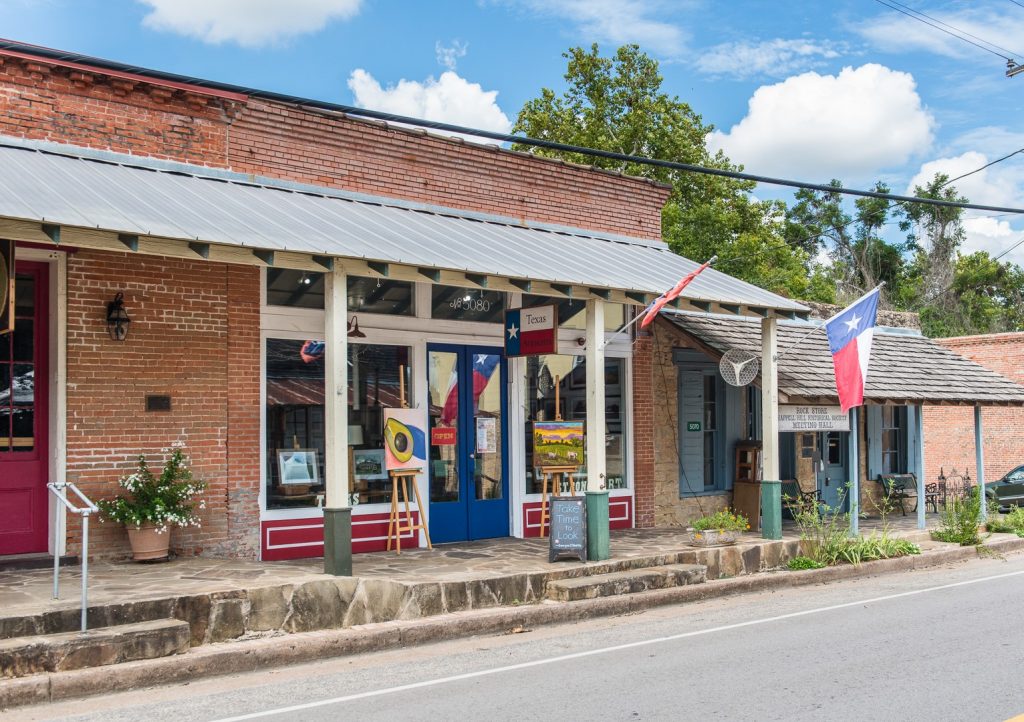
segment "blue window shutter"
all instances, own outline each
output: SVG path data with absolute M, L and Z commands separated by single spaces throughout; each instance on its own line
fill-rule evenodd
M 703 373 L 698 370 L 684 370 L 680 372 L 679 394 L 680 398 L 680 412 L 678 422 L 681 466 L 680 475 L 680 495 L 704 492 L 703 467 L 703 433 L 687 432 L 687 421 L 703 421 Z
M 881 458 L 881 439 L 882 411 L 880 406 L 866 406 L 866 422 L 867 458 L 868 467 L 867 476 L 869 480 L 874 480 L 881 472 L 882 463 Z

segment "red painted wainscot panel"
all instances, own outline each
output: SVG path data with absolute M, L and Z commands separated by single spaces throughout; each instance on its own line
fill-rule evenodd
M 261 521 L 261 538 L 262 560 L 273 561 L 319 557 L 323 556 L 323 520 L 321 516 L 301 519 Z M 353 553 L 359 553 L 386 550 L 389 513 L 385 513 L 353 514 Z M 413 548 L 419 546 L 414 532 L 407 532 L 401 536 L 403 548 Z M 419 511 L 413 511 L 414 525 L 419 523 Z
M 611 530 L 632 528 L 633 522 L 633 498 L 629 496 L 611 496 L 609 502 L 609 525 Z M 541 501 L 525 503 L 522 508 L 524 537 L 540 537 Z

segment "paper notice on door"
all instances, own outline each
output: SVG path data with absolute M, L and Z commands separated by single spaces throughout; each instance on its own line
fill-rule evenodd
M 477 417 L 476 422 L 476 453 L 496 453 L 497 449 L 497 427 L 496 423 L 497 419 L 492 417 Z

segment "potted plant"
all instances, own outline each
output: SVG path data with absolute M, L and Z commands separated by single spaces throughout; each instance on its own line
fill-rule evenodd
M 734 544 L 742 533 L 750 529 L 749 521 L 741 514 L 735 513 L 727 508 L 712 514 L 703 516 L 694 521 L 688 531 L 690 535 L 691 544 L 695 546 L 710 546 Z
M 171 527 L 201 526 L 196 510 L 205 508 L 205 500 L 194 500 L 206 487 L 205 482 L 193 479 L 183 448 L 174 447 L 158 476 L 150 470 L 144 455 L 139 455 L 137 470 L 123 477 L 119 483 L 128 493 L 98 502 L 102 519 L 122 523 L 126 526 L 135 561 L 167 559 L 168 555 Z

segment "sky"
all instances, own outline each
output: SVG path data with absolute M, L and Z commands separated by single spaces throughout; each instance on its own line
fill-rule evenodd
M 838 178 L 848 187 L 867 188 L 879 180 L 905 195 L 940 171 L 956 177 L 1024 147 L 1024 74 L 1006 78 L 1006 56 L 1024 64 L 1024 1 L 848 0 L 419 0 L 0 0 L 0 37 L 208 79 L 498 131 L 510 131 L 520 107 L 544 88 L 564 90 L 565 50 L 597 42 L 607 56 L 622 44 L 635 43 L 660 62 L 666 92 L 686 102 L 714 128 L 707 141 L 751 173 L 817 182 Z M 1023 152 L 955 184 L 960 192 L 976 203 L 1024 208 L 1024 156 Z M 1024 237 L 1024 217 L 978 212 L 969 214 L 965 249 L 1000 254 Z M 761 185 L 756 195 L 791 199 L 792 191 Z M 913 20 L 896 7 L 924 12 L 932 25 Z M 985 50 L 934 28 L 955 28 Z M 1003 258 L 1024 264 L 1024 244 Z

